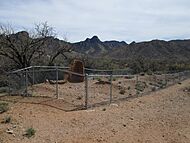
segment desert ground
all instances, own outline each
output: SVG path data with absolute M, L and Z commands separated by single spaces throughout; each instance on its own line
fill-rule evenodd
M 142 76 L 138 75 L 138 81 L 136 75 L 134 77 L 134 75 L 126 77 L 114 77 L 114 78 L 112 82 L 112 97 L 113 101 L 122 100 L 126 98 L 132 98 L 138 95 L 139 96 L 143 95 L 141 94 L 146 94 L 153 91 L 153 89 L 158 90 L 174 84 L 179 82 L 179 78 L 174 75 L 167 75 L 167 78 L 164 74 L 162 75 L 146 75 Z M 101 77 L 93 78 L 92 77 L 88 79 L 88 101 L 89 107 L 93 107 L 95 106 L 104 104 L 109 103 L 110 99 L 110 91 L 111 85 L 109 80 L 109 76 L 108 78 L 104 77 Z M 74 108 L 69 110 L 74 110 L 77 108 L 83 108 L 84 106 L 86 90 L 85 87 L 85 82 L 77 83 L 64 82 L 64 84 L 59 84 L 58 87 L 58 99 L 62 99 L 66 102 L 71 104 L 69 105 L 74 107 Z M 39 83 L 34 85 L 27 89 L 31 96 L 46 97 L 56 98 L 56 86 L 55 84 L 51 84 L 47 82 L 43 82 L 45 83 Z M 182 80 L 183 76 L 181 79 Z
M 144 96 L 135 98 L 129 98 L 123 101 L 116 101 L 110 105 L 104 105 L 97 107 L 90 108 L 87 110 L 72 111 L 69 103 L 66 102 L 62 99 L 57 99 L 46 97 L 31 97 L 11 96 L 1 95 L 0 102 L 5 102 L 9 103 L 9 111 L 0 114 L 0 143 L 28 143 L 26 142 L 38 143 L 100 143 L 98 142 L 107 143 L 190 143 L 190 81 L 189 79 L 180 83 Z M 26 128 L 27 129 L 31 127 L 36 130 L 35 135 L 30 138 L 24 136 Z M 12 117 L 10 123 L 5 124 L 1 122 L 8 116 Z M 12 131 L 11 133 L 7 133 L 7 130 Z

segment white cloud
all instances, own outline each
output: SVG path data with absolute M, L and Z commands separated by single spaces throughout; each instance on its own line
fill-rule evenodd
M 51 25 L 55 27 L 59 35 L 66 35 L 70 41 L 79 41 L 97 34 L 102 40 L 111 40 L 109 39 L 123 40 L 128 42 L 135 41 L 139 41 L 155 39 L 166 39 L 166 40 L 174 38 L 189 38 L 190 34 L 190 28 L 189 30 L 190 20 L 190 1 L 188 0 L 118 0 L 34 0 L 30 1 L 20 0 L 2 0 L 0 7 L 0 21 L 4 23 L 8 22 L 12 23 L 16 27 L 31 27 L 35 22 L 48 21 Z

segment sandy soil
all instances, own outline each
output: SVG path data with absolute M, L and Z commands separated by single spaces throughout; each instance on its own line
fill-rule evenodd
M 25 98 L 17 96 L 18 97 L 10 97 L 4 96 L 0 98 L 2 100 L 9 102 L 11 107 L 9 111 L 0 115 L 0 122 L 7 116 L 11 116 L 12 120 L 11 123 L 7 124 L 0 123 L 0 143 L 25 143 L 29 142 L 36 143 L 95 143 L 99 142 L 106 143 L 114 142 L 112 143 L 190 143 L 190 92 L 183 89 L 190 86 L 190 80 L 186 80 L 181 84 L 177 84 L 168 88 L 152 93 L 150 95 L 131 99 L 124 101 L 119 101 L 113 104 L 89 109 L 89 110 L 74 111 L 66 112 L 70 104 L 63 101 L 50 98 L 33 97 Z M 35 136 L 29 139 L 23 135 L 28 127 L 33 127 L 36 131 Z M 13 134 L 6 133 L 7 128 L 13 130 Z

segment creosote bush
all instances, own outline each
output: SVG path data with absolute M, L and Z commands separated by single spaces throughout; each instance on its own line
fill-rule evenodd
M 123 89 L 121 89 L 119 93 L 123 95 L 124 95 L 126 91 Z
M 152 91 L 156 91 L 156 87 L 152 87 Z
M 8 103 L 2 102 L 0 102 L 0 113 L 4 113 L 4 112 L 8 111 L 9 107 L 8 108 Z
M 129 85 L 127 89 L 130 90 L 131 88 Z
M 29 138 L 35 135 L 36 132 L 34 128 L 33 130 L 32 126 L 30 129 L 29 127 L 26 131 L 26 132 L 25 136 Z
M 11 122 L 11 116 L 6 116 L 2 122 L 3 123 L 5 123 L 6 124 Z

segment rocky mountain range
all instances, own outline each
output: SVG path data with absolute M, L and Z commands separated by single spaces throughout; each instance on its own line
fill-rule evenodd
M 131 59 L 141 57 L 148 59 L 165 59 L 186 60 L 190 60 L 190 40 L 176 40 L 168 41 L 158 40 L 154 40 L 146 42 L 142 42 L 138 43 L 133 42 L 129 44 L 125 42 L 112 41 L 108 41 L 102 42 L 97 36 L 93 36 L 90 40 L 88 37 L 85 41 L 78 42 L 72 44 L 73 50 L 79 53 L 84 54 L 95 57 L 105 57 L 117 59 Z
M 72 46 L 74 50 L 75 51 L 79 53 L 91 55 L 89 56 L 100 57 L 101 57 L 101 56 L 109 54 L 113 51 L 117 50 L 118 49 L 124 48 L 128 44 L 123 41 L 121 42 L 115 41 L 108 41 L 102 42 L 97 36 L 93 36 L 90 40 L 90 38 L 88 38 L 84 41 L 79 42 L 75 43 L 72 44 Z
M 94 36 L 91 38 L 87 38 L 86 40 L 74 43 L 71 43 L 51 37 L 46 40 L 45 44 L 48 50 L 50 54 L 54 53 L 62 47 L 65 47 L 65 45 L 69 45 L 72 49 L 71 57 L 75 57 L 83 55 L 88 55 L 88 57 L 97 58 L 108 58 L 120 60 L 132 60 L 136 58 L 141 57 L 152 60 L 172 60 L 172 59 L 180 61 L 189 61 L 190 59 L 190 40 L 177 40 L 167 41 L 159 40 L 155 40 L 144 42 L 138 42 L 140 43 L 133 42 L 129 44 L 123 41 L 102 41 L 97 37 L 99 36 Z M 28 33 L 24 31 L 21 31 L 11 36 L 16 36 L 17 38 L 15 39 L 19 39 L 19 36 L 22 40 L 20 41 L 25 41 L 25 39 L 28 35 Z

